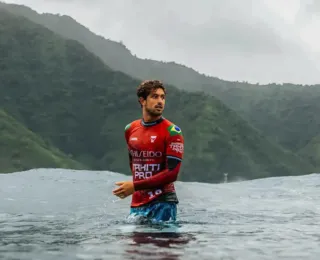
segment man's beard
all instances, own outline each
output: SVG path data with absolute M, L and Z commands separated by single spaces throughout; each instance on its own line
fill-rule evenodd
M 146 108 L 146 112 L 151 116 L 158 116 L 162 115 L 163 110 L 159 111 L 156 110 L 156 108 L 152 109 Z

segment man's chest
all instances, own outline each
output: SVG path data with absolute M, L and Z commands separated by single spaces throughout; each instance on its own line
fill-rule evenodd
M 142 151 L 140 152 L 146 151 L 161 152 L 163 153 L 165 149 L 165 136 L 158 129 L 158 131 L 150 129 L 144 130 L 146 129 L 138 129 L 133 131 L 130 135 L 128 141 L 129 148 L 135 151 Z

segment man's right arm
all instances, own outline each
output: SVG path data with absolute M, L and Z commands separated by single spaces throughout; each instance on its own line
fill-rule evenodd
M 129 161 L 130 171 L 132 171 L 132 154 L 131 156 L 130 151 L 128 151 Z
M 125 130 L 125 135 L 124 133 L 126 142 L 128 148 L 128 152 L 129 160 L 130 171 L 132 171 L 132 155 L 131 155 L 128 143 L 129 143 L 129 132 L 131 124 L 127 124 L 129 125 L 126 125 Z

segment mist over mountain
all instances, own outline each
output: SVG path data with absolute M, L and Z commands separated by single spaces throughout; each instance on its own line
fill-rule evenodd
M 1 107 L 7 112 L 33 132 L 54 145 L 64 153 L 91 169 L 105 169 L 118 172 L 129 173 L 127 153 L 123 135 L 124 128 L 127 123 L 139 117 L 141 112 L 137 102 L 134 89 L 141 81 L 122 72 L 116 71 L 107 66 L 102 60 L 87 49 L 80 42 L 62 37 L 43 26 L 21 16 L 17 16 L 1 8 L 0 23 L 1 40 L 0 45 L 3 58 L 0 62 L 2 83 L 0 91 L 5 94 L 0 96 Z M 268 139 L 218 99 L 205 93 L 184 91 L 168 84 L 168 103 L 165 116 L 170 114 L 170 119 L 181 127 L 186 139 L 186 156 L 180 176 L 181 180 L 214 182 L 221 181 L 224 172 L 229 172 L 230 178 L 242 177 L 247 179 L 282 175 L 294 175 L 310 173 L 315 169 L 310 163 Z

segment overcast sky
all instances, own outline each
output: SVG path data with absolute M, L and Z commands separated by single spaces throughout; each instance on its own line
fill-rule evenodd
M 133 53 L 142 58 L 149 58 L 164 61 L 174 61 L 193 68 L 197 71 L 224 79 L 264 83 L 275 82 L 287 82 L 307 84 L 320 83 L 320 0 L 180 0 L 43 0 L 1 0 L 8 3 L 24 4 L 39 12 L 45 12 L 66 14 L 71 16 L 94 32 L 107 38 L 117 41 L 122 41 Z

